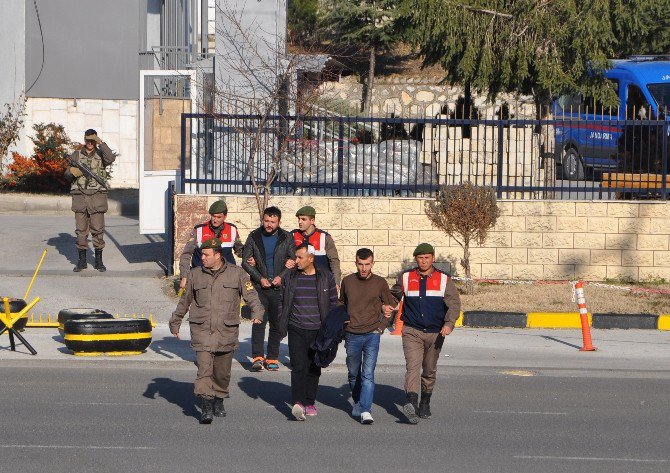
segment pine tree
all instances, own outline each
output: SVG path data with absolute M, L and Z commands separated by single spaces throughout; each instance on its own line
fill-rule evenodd
M 289 0 L 287 8 L 287 24 L 290 43 L 301 43 L 312 39 L 316 29 L 318 6 L 318 0 Z
M 617 99 L 615 94 L 603 79 L 602 73 L 610 64 L 608 59 L 616 55 L 650 51 L 668 51 L 670 35 L 668 31 L 668 0 L 404 0 L 400 21 L 408 38 L 418 49 L 426 65 L 439 64 L 445 68 L 447 81 L 468 86 L 493 98 L 502 92 L 534 94 L 536 98 L 545 101 L 553 95 L 569 91 L 576 91 L 596 98 L 605 104 L 614 105 Z
M 320 21 L 320 26 L 335 45 L 360 47 L 368 51 L 368 71 L 363 102 L 364 111 L 369 112 L 371 108 L 371 101 L 377 55 L 386 51 L 400 38 L 400 31 L 395 28 L 394 20 L 397 15 L 399 5 L 401 0 L 328 0 L 323 2 L 323 9 Z

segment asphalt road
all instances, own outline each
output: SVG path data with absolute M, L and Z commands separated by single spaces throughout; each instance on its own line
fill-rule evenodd
M 72 363 L 5 361 L 2 368 L 0 471 L 51 472 L 96 471 L 100 472 L 269 471 L 342 471 L 571 472 L 666 472 L 670 470 L 670 404 L 666 398 L 670 388 L 669 371 L 645 372 L 533 370 L 510 371 L 475 367 L 442 369 L 433 402 L 433 418 L 414 426 L 405 423 L 398 406 L 402 401 L 402 367 L 387 367 L 378 372 L 374 425 L 362 426 L 349 416 L 348 390 L 342 366 L 324 373 L 318 396 L 319 415 L 304 422 L 290 420 L 288 369 L 275 373 L 250 373 L 235 365 L 230 399 L 225 401 L 229 416 L 208 426 L 199 425 L 191 387 L 196 368 L 187 363 L 77 362 Z

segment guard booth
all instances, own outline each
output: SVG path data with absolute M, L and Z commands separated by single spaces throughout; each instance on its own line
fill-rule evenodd
M 173 183 L 176 189 L 180 187 L 180 166 L 182 137 L 181 114 L 196 112 L 196 70 L 158 71 L 144 70 L 140 76 L 140 96 L 141 100 L 139 114 L 140 127 L 139 140 L 139 181 L 140 187 L 139 204 L 140 234 L 165 234 L 170 227 L 169 216 L 170 188 Z

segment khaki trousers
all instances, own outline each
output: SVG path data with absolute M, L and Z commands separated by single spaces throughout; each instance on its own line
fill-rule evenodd
M 195 395 L 207 398 L 217 397 L 222 398 L 228 397 L 229 391 L 229 385 L 234 351 L 221 352 L 196 351 L 196 364 L 198 368 L 194 388 Z
M 76 194 L 72 195 L 72 209 L 75 213 L 76 237 L 76 245 L 78 249 L 88 249 L 88 234 L 91 233 L 93 245 L 94 249 L 102 249 L 106 246 L 103 238 L 105 225 L 104 214 L 108 209 L 107 196 L 104 192 L 91 195 Z
M 404 354 L 406 361 L 406 372 L 404 389 L 406 393 L 417 393 L 421 392 L 432 393 L 436 378 L 437 364 L 440 354 L 441 349 L 435 349 L 434 344 L 439 334 L 437 333 L 426 333 L 408 326 L 404 325 L 402 331 L 402 342 Z

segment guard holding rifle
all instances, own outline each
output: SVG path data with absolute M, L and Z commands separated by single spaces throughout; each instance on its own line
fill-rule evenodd
M 105 245 L 103 237 L 105 224 L 104 215 L 108 208 L 107 196 L 108 186 L 106 182 L 108 174 L 105 168 L 114 162 L 116 155 L 98 136 L 96 130 L 88 129 L 85 133 L 85 145 L 80 149 L 73 152 L 69 160 L 70 165 L 65 172 L 65 177 L 71 181 L 72 210 L 75 214 L 76 236 L 76 244 L 78 251 L 78 261 L 73 271 L 79 272 L 87 267 L 86 255 L 88 247 L 88 235 L 90 231 L 95 252 L 95 261 L 94 268 L 101 272 L 107 271 L 102 259 L 102 251 Z

